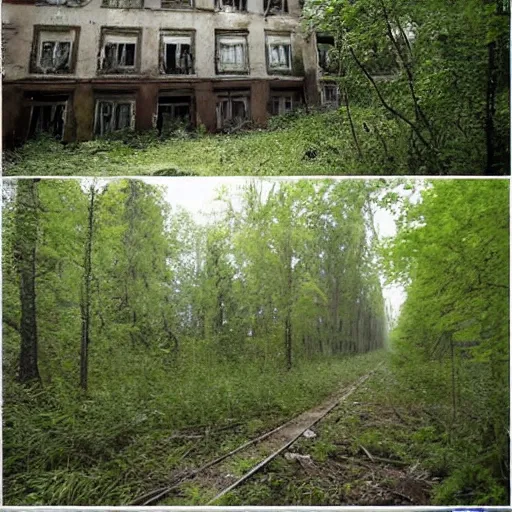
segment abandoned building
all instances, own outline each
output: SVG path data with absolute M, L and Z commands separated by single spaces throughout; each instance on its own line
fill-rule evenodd
M 302 104 L 339 104 L 336 82 L 322 82 L 322 68 L 327 71 L 329 38 L 304 37 L 299 26 L 300 0 L 3 0 L 3 128 L 4 144 L 9 146 L 45 131 L 64 141 L 87 140 L 126 128 L 168 130 L 180 126 L 203 126 L 211 132 L 250 122 L 263 127 L 270 115 L 283 114 Z

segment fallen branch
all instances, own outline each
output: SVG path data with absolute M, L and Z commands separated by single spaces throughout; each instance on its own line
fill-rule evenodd
M 401 497 L 412 503 L 414 502 L 414 500 L 408 496 L 399 492 L 391 490 L 390 491 L 391 493 L 399 497 Z
M 372 462 L 376 461 L 374 459 L 374 458 L 368 450 L 362 445 L 360 445 L 360 447 Z
M 386 458 L 375 456 L 373 456 L 374 461 L 383 462 L 396 465 L 403 466 L 407 466 L 410 464 L 409 463 L 404 461 Z

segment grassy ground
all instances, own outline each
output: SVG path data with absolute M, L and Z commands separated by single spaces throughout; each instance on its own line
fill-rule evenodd
M 98 176 L 121 175 L 331 175 L 358 174 L 402 174 L 406 171 L 382 158 L 383 163 L 376 168 L 369 169 L 356 155 L 348 122 L 343 110 L 311 114 L 296 114 L 272 119 L 268 130 L 258 130 L 230 135 L 182 134 L 168 140 L 161 140 L 153 134 L 122 134 L 117 136 L 123 140 L 97 140 L 79 144 L 75 143 L 64 145 L 49 139 L 42 139 L 28 142 L 24 147 L 6 156 L 4 163 L 4 175 L 94 175 Z M 358 129 L 359 143 L 372 156 L 382 150 L 374 136 L 363 129 L 363 121 L 372 115 L 370 111 L 354 108 L 353 116 Z M 388 131 L 391 139 L 387 141 L 390 148 L 396 155 L 395 162 L 404 161 L 399 154 L 403 149 L 392 145 L 394 123 L 387 126 L 381 127 L 381 131 Z
M 450 442 L 442 425 L 418 397 L 417 393 L 398 383 L 389 368 L 383 367 L 372 378 L 314 429 L 317 436 L 311 439 L 302 438 L 263 470 L 243 485 L 221 499 L 218 504 L 229 505 L 301 505 L 305 506 L 328 505 L 451 505 L 455 504 L 476 505 L 502 505 L 506 503 L 505 489 L 496 485 L 483 468 L 470 462 L 472 439 Z M 438 418 L 445 417 L 444 404 L 439 404 Z
M 4 502 L 11 505 L 127 505 L 139 496 L 169 483 L 184 469 L 197 467 L 320 402 L 341 386 L 352 382 L 372 368 L 384 357 L 382 351 L 362 356 L 332 358 L 301 364 L 289 372 L 276 367 L 263 370 L 255 366 L 225 365 L 196 361 L 192 367 L 185 362 L 180 367 L 155 370 L 155 362 L 132 359 L 134 366 L 124 365 L 124 370 L 106 387 L 95 384 L 94 374 L 91 380 L 91 394 L 85 400 L 58 382 L 40 391 L 27 391 L 11 382 L 3 382 L 6 391 L 4 413 Z M 180 501 L 195 505 L 205 497 L 195 494 L 193 487 Z

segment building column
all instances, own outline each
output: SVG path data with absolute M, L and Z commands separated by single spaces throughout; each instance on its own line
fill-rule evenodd
M 213 90 L 213 82 L 202 82 L 195 85 L 196 119 L 196 126 L 204 125 L 208 132 L 215 132 L 217 127 L 216 112 L 216 96 Z
M 156 120 L 158 104 L 159 85 L 155 83 L 147 83 L 139 87 L 136 97 L 136 113 L 135 128 L 139 131 L 150 130 L 156 127 Z
M 15 86 L 4 85 L 2 89 L 2 127 L 3 143 L 6 148 L 10 148 L 22 141 L 28 129 L 30 111 L 26 112 L 22 116 L 23 108 L 23 92 L 19 87 Z
M 78 84 L 74 92 L 73 99 L 73 112 L 76 130 L 76 141 L 85 141 L 93 139 L 94 129 L 94 120 L 95 110 L 94 93 L 92 85 L 88 84 Z
M 268 106 L 270 99 L 270 86 L 268 81 L 256 81 L 251 84 L 251 117 L 253 122 L 258 126 L 266 126 L 268 119 Z

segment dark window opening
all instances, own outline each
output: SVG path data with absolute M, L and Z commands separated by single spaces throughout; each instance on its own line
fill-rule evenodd
M 264 0 L 264 9 L 265 15 L 275 15 L 279 14 L 288 13 L 288 0 Z
M 42 70 L 46 72 L 53 72 L 64 71 L 68 72 L 70 70 L 71 56 L 71 42 L 43 41 L 41 45 L 41 53 L 39 61 L 39 65 Z
M 158 108 L 157 127 L 159 134 L 166 134 L 171 133 L 179 129 L 186 129 L 190 127 L 191 123 L 191 96 L 177 96 L 175 97 L 164 97 L 159 99 Z
M 193 74 L 193 58 L 191 48 L 191 44 L 173 43 L 165 43 L 164 58 L 164 69 L 166 74 Z
M 50 100 L 46 102 L 36 102 L 32 104 L 31 109 L 30 123 L 28 137 L 32 138 L 41 133 L 47 133 L 60 140 L 63 136 L 65 124 L 66 106 L 67 98 L 60 101 L 56 99 Z
M 275 95 L 271 97 L 270 110 L 272 115 L 282 115 L 293 111 L 294 105 L 296 103 L 294 100 L 293 95 Z
M 110 69 L 110 68 L 127 67 L 135 67 L 135 51 L 136 47 L 135 43 L 107 43 L 105 46 L 105 55 L 103 64 L 103 68 Z
M 321 69 L 326 72 L 333 72 L 333 63 L 332 52 L 333 46 L 324 44 L 318 44 L 317 48 L 318 56 L 318 63 Z
M 132 120 L 133 108 L 133 102 L 126 101 L 102 100 L 97 103 L 95 134 L 101 136 L 119 130 L 131 128 L 133 124 Z
M 217 102 L 217 129 L 229 129 L 241 127 L 250 118 L 249 113 L 249 95 L 238 94 L 220 95 Z
M 322 102 L 324 105 L 336 107 L 339 105 L 339 90 L 337 84 L 324 84 L 322 90 Z
M 176 9 L 191 8 L 193 5 L 191 0 L 161 0 L 161 8 L 164 9 Z
M 318 65 L 324 72 L 329 73 L 334 73 L 337 71 L 336 66 L 336 59 L 333 50 L 335 46 L 334 36 L 324 35 L 317 34 L 317 45 Z

